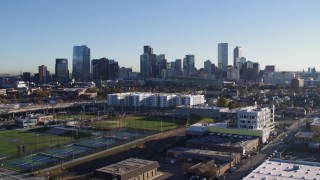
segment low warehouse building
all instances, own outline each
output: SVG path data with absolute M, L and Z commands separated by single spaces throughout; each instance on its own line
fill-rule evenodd
M 96 170 L 94 173 L 95 178 L 103 179 L 107 179 L 128 180 L 144 180 L 153 179 L 162 175 L 162 174 L 156 170 L 160 167 L 157 161 L 152 161 L 133 158 L 130 158 L 125 160 Z
M 195 138 L 191 139 L 186 142 L 186 146 L 192 148 L 203 149 L 217 151 L 230 152 L 244 154 L 256 150 L 259 146 L 259 138 L 248 136 L 235 135 L 223 133 L 210 133 L 209 135 Z
M 167 155 L 169 158 L 173 158 L 184 161 L 196 160 L 199 161 L 208 161 L 213 159 L 216 161 L 218 161 L 226 163 L 231 163 L 232 167 L 236 164 L 240 162 L 240 157 L 241 159 L 240 153 L 221 152 L 217 151 L 205 150 L 188 148 L 184 147 L 176 147 L 172 148 L 167 151 Z

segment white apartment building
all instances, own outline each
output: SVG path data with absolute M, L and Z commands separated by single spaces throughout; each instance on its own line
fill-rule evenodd
M 270 134 L 274 129 L 274 106 L 270 107 L 272 108 L 257 106 L 253 106 L 249 107 L 243 108 L 238 111 L 237 118 L 237 125 L 239 129 L 256 130 L 261 130 L 263 135 L 262 140 L 262 142 L 267 142 L 268 137 L 269 138 Z
M 130 106 L 137 107 L 141 106 L 150 107 L 162 107 L 160 108 L 173 107 L 182 105 L 189 106 L 200 105 L 205 103 L 205 100 L 204 95 L 177 94 L 169 93 L 151 93 L 137 92 L 134 92 L 130 93 L 122 93 L 108 94 L 107 97 L 107 101 L 108 105 L 113 106 Z
M 266 74 L 264 78 L 263 77 L 263 82 L 266 84 L 276 85 L 277 84 L 283 85 L 288 84 L 290 84 L 292 79 L 296 78 L 296 77 L 295 73 L 291 72 L 272 72 L 274 73 L 270 73 Z

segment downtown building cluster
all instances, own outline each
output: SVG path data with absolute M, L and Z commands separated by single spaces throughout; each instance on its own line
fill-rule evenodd
M 188 54 L 182 58 L 178 58 L 172 61 L 168 61 L 165 54 L 156 54 L 151 46 L 143 46 L 143 52 L 140 56 L 140 72 L 134 72 L 131 67 L 121 67 L 117 61 L 104 57 L 96 59 L 91 59 L 91 49 L 85 45 L 77 46 L 73 46 L 72 65 L 71 73 L 69 70 L 69 63 L 67 58 L 59 58 L 55 59 L 55 69 L 54 74 L 50 74 L 46 65 L 38 66 L 38 69 L 34 76 L 29 72 L 24 72 L 20 78 L 26 82 L 34 82 L 40 84 L 55 83 L 66 84 L 70 82 L 86 82 L 93 81 L 99 84 L 112 80 L 117 81 L 118 79 L 127 81 L 138 80 L 166 80 L 185 81 L 183 83 L 196 81 L 203 84 L 213 84 L 219 80 L 224 80 L 238 82 L 246 81 L 262 83 L 268 85 L 283 85 L 298 84 L 295 86 L 302 87 L 302 86 L 311 87 L 320 86 L 318 75 L 315 68 L 308 68 L 308 71 L 294 72 L 276 71 L 275 65 L 266 65 L 264 69 L 260 69 L 260 64 L 245 58 L 242 47 L 236 46 L 233 50 L 232 65 L 229 65 L 229 47 L 228 43 L 219 43 L 217 46 L 217 64 L 213 63 L 212 60 L 205 60 L 203 66 L 199 68 L 195 67 L 196 57 L 194 54 Z M 0 80 L 0 84 L 6 84 L 5 80 Z
M 184 106 L 188 106 L 201 105 L 205 103 L 205 100 L 204 95 L 196 95 L 184 94 L 162 93 L 158 93 L 136 92 L 128 92 L 126 93 L 122 93 L 108 94 L 107 97 L 107 104 L 110 106 L 114 106 L 137 107 L 152 107 L 167 108 L 179 106 L 183 105 Z
M 207 79 L 224 79 L 235 80 L 241 77 L 249 77 L 255 79 L 259 71 L 259 64 L 246 60 L 246 58 L 242 56 L 242 50 L 239 46 L 234 49 L 234 66 L 228 66 L 228 43 L 219 43 L 218 46 L 218 66 L 217 66 L 209 60 L 204 61 L 204 66 L 198 70 L 195 66 L 195 55 L 191 54 L 185 55 L 185 57 L 181 59 L 177 59 L 171 62 L 167 61 L 165 54 L 154 54 L 152 46 L 143 46 L 143 55 L 140 55 L 140 72 L 133 72 L 132 68 L 120 67 L 117 61 L 103 57 L 98 59 L 91 59 L 91 49 L 85 45 L 77 46 L 73 46 L 72 65 L 72 73 L 69 72 L 69 64 L 67 58 L 57 58 L 55 61 L 55 74 L 50 74 L 46 65 L 42 65 L 38 67 L 38 72 L 32 76 L 30 72 L 24 72 L 21 78 L 25 81 L 31 81 L 43 84 L 50 82 L 58 82 L 63 84 L 71 81 L 71 80 L 84 82 L 89 81 L 101 80 L 132 79 L 137 79 L 146 80 L 154 78 L 163 79 L 174 77 L 196 78 Z
M 228 65 L 228 43 L 219 43 L 218 46 L 218 66 L 217 66 L 209 60 L 205 60 L 203 68 L 197 69 L 195 66 L 195 55 L 191 54 L 185 55 L 184 59 L 177 59 L 171 62 L 167 62 L 167 59 L 165 58 L 165 54 L 154 54 L 152 46 L 144 46 L 144 50 L 142 55 L 140 57 L 140 67 L 141 79 L 160 78 L 164 79 L 172 77 L 198 78 L 205 79 L 218 79 L 237 80 L 241 78 L 246 79 L 253 80 L 257 80 L 259 75 L 260 67 L 259 63 L 250 61 L 246 59 L 243 55 L 242 48 L 238 46 L 234 48 L 233 55 L 233 65 Z

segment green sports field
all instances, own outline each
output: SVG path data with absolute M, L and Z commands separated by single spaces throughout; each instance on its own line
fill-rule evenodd
M 36 150 L 38 145 L 38 149 L 45 148 L 56 145 L 66 143 L 71 141 L 71 137 L 65 136 L 51 135 L 25 131 L 17 130 L 9 130 L 7 131 L 1 131 L 0 134 L 0 152 L 1 156 L 6 155 L 18 155 L 18 151 L 17 149 L 18 145 L 25 145 L 26 151 L 28 152 Z
M 152 131 L 164 131 L 174 129 L 178 127 L 185 126 L 186 124 L 186 119 L 179 119 L 171 117 L 166 117 L 144 116 L 126 116 L 128 117 L 119 118 L 111 120 L 97 121 L 91 124 L 94 127 L 99 129 L 110 128 L 110 129 L 115 128 L 121 128 L 134 129 Z M 207 118 L 192 118 L 190 122 L 191 123 L 201 122 L 205 123 L 210 122 L 214 122 L 213 119 Z

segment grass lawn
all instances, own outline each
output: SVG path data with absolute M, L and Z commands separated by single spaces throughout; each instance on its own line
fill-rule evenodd
M 175 128 L 179 126 L 184 124 L 185 122 L 180 121 L 182 120 L 178 120 L 168 117 L 148 117 L 134 116 L 125 117 L 123 121 L 127 123 L 127 128 L 132 129 L 146 130 L 153 131 L 170 130 Z
M 127 116 L 127 117 L 114 120 L 97 121 L 91 124 L 94 127 L 98 129 L 100 128 L 104 128 L 123 127 L 131 129 L 135 129 L 151 131 L 162 131 L 174 129 L 180 126 L 181 126 L 185 125 L 186 121 L 186 119 L 178 119 L 170 117 L 166 117 L 144 116 Z M 192 117 L 189 123 L 193 124 L 199 122 L 206 123 L 210 123 L 214 122 L 214 120 L 209 118 L 196 117 Z
M 119 120 L 107 120 L 103 121 L 97 121 L 91 124 L 91 126 L 92 126 L 97 129 L 112 128 L 122 128 L 126 126 L 127 124 L 126 122 Z
M 20 145 L 25 145 L 26 151 L 29 152 L 37 149 L 37 145 L 38 143 L 38 148 L 42 148 L 64 143 L 71 141 L 71 137 L 52 135 L 42 134 L 34 132 L 23 131 L 15 130 L 9 130 L 7 131 L 1 131 L 0 134 L 0 154 L 3 155 L 5 154 L 10 155 L 18 155 L 17 146 Z
M 214 123 L 215 122 L 214 119 L 203 117 L 191 117 L 190 120 L 190 125 L 194 124 L 195 123 Z
M 92 135 L 90 134 L 92 133 L 78 130 L 73 130 L 73 133 L 71 128 L 70 130 L 69 128 L 69 130 L 62 134 L 56 136 L 60 136 L 71 137 L 73 136 L 75 139 L 79 139 L 89 137 Z M 45 133 L 49 130 L 55 127 L 41 127 L 37 128 L 28 130 L 30 132 L 41 133 Z

